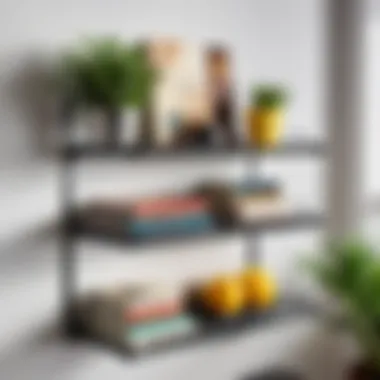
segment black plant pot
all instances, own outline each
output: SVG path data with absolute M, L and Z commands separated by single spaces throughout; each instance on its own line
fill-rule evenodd
M 119 144 L 119 140 L 121 124 L 121 113 L 120 109 L 110 107 L 106 109 L 106 111 L 108 128 L 107 145 L 111 148 L 116 148 Z
M 368 363 L 362 363 L 358 365 L 355 366 L 350 372 L 348 378 L 348 380 L 380 380 L 380 370 L 376 368 L 374 368 L 371 364 L 367 362 Z
M 271 370 L 260 374 L 255 374 L 249 375 L 240 380 L 302 380 L 304 379 L 297 374 L 292 373 L 286 370 Z

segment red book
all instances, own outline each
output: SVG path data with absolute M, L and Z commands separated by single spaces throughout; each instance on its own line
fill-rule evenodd
M 132 207 L 132 213 L 135 217 L 140 218 L 168 217 L 177 216 L 184 214 L 189 214 L 198 213 L 204 211 L 208 208 L 208 201 L 202 198 L 192 197 L 194 198 L 164 198 L 137 202 Z
M 181 313 L 183 309 L 181 303 L 176 301 L 171 301 L 169 302 L 146 306 L 142 306 L 135 308 L 131 310 L 126 310 L 124 314 L 125 320 L 130 323 L 137 323 L 150 320 L 157 319 L 163 319 L 177 315 Z

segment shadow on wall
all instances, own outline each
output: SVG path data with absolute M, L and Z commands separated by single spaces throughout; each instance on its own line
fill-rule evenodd
M 11 111 L 16 119 L 17 123 L 21 125 L 22 140 L 27 144 L 27 150 L 31 152 L 32 157 L 39 158 L 46 156 L 48 157 L 52 152 L 51 137 L 58 120 L 60 98 L 59 98 L 57 69 L 58 60 L 43 53 L 34 52 L 25 55 L 17 60 L 18 64 L 13 67 L 11 73 L 7 77 L 4 91 L 11 107 Z
M 10 329 L 14 332 L 11 339 L 11 343 L 7 343 L 7 339 L 0 344 L 0 379 L 13 379 L 18 380 L 43 379 L 56 380 L 71 377 L 68 373 L 74 367 L 79 369 L 83 366 L 87 366 L 88 356 L 93 354 L 94 347 L 83 350 L 82 344 L 65 341 L 60 333 L 57 313 L 54 308 L 52 312 L 46 313 L 43 319 L 36 319 L 32 310 L 29 316 L 19 315 L 2 326 Z M 33 300 L 34 292 L 20 292 L 18 288 L 23 287 L 27 289 L 31 289 L 36 286 L 36 278 L 46 277 L 54 273 L 56 258 L 52 251 L 51 246 L 54 242 L 55 231 L 56 227 L 50 226 L 38 226 L 26 233 L 20 238 L 2 243 L 0 247 L 0 290 L 4 291 L 5 299 L 14 298 L 16 306 L 20 302 L 25 305 L 18 311 L 22 313 L 27 312 L 29 302 L 33 305 L 41 305 L 41 300 Z M 6 316 L 10 306 L 6 302 L 0 305 Z M 43 302 L 50 302 L 50 297 L 42 294 Z M 28 298 L 19 298 L 23 294 L 28 294 Z M 56 282 L 45 282 L 50 286 Z M 53 287 L 52 292 L 59 291 Z
M 46 223 L 48 224 L 35 225 L 27 231 L 23 230 L 18 236 L 4 241 L 0 241 L 0 278 L 5 278 L 9 273 L 13 276 L 21 276 L 26 273 L 30 273 L 41 268 L 46 261 L 56 260 L 56 255 L 52 255 L 52 245 L 56 246 L 56 242 L 58 226 L 53 223 Z M 47 256 L 51 259 L 46 260 Z
M 92 350 L 83 350 L 80 344 L 75 344 L 66 342 L 58 335 L 56 326 L 50 326 L 45 323 L 42 327 L 35 330 L 27 337 L 23 336 L 18 343 L 8 348 L 4 351 L 0 351 L 0 379 L 28 380 L 35 379 L 47 379 L 52 380 L 70 378 L 70 375 L 66 373 L 72 370 L 73 366 L 77 369 L 87 365 L 87 362 L 91 353 L 93 354 Z

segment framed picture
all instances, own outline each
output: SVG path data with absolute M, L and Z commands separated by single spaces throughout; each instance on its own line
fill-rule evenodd
M 151 126 L 151 139 L 156 147 L 210 146 L 216 144 L 226 144 L 232 142 L 234 134 L 233 118 L 232 87 L 230 64 L 230 58 L 226 51 L 219 47 L 212 47 L 205 49 L 200 46 L 183 43 L 176 39 L 161 39 L 147 42 L 148 53 L 153 65 L 159 71 L 159 79 L 153 94 L 148 112 Z

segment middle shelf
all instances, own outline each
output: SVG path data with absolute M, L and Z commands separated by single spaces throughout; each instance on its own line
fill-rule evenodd
M 191 242 L 195 240 L 210 239 L 222 236 L 226 236 L 237 233 L 250 234 L 277 231 L 319 227 L 323 225 L 325 218 L 322 212 L 310 211 L 299 211 L 288 215 L 281 216 L 253 221 L 246 223 L 237 223 L 236 225 L 226 228 L 217 228 L 210 230 L 200 231 L 196 233 L 180 233 L 162 236 L 158 236 L 142 239 L 133 237 L 120 231 L 115 231 L 99 228 L 95 228 L 87 224 L 80 221 L 74 217 L 69 225 L 68 232 L 70 237 L 75 238 L 85 238 L 117 244 L 136 246 L 148 244 L 186 242 Z

